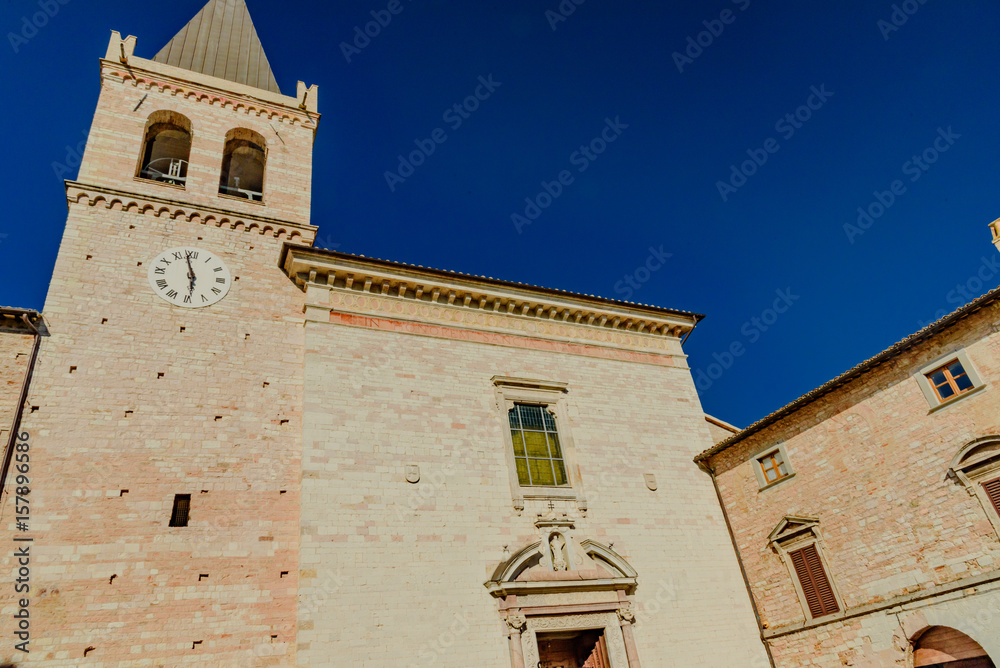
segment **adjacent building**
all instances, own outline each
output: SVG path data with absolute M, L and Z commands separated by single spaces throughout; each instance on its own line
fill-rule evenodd
M 758 611 L 763 635 L 778 667 L 834 666 L 988 668 L 1000 657 L 1000 383 L 1000 293 L 998 289 L 917 333 L 698 456 L 695 460 L 715 478 Z

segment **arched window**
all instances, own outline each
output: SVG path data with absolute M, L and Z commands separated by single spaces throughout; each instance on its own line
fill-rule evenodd
M 152 114 L 147 121 L 140 164 L 139 177 L 175 185 L 185 186 L 192 141 L 191 123 L 186 117 L 175 112 L 160 110 Z
M 263 196 L 266 159 L 266 143 L 261 135 L 249 129 L 239 128 L 227 132 L 222 168 L 219 193 L 244 198 L 254 201 L 262 201 Z
M 925 630 L 914 643 L 914 668 L 996 668 L 985 651 L 977 642 L 968 636 L 954 629 L 941 626 L 934 626 Z

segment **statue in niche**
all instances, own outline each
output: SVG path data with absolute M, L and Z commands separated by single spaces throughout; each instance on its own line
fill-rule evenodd
M 565 540 L 561 534 L 557 532 L 553 532 L 550 537 L 549 542 L 551 552 L 553 571 L 568 571 L 568 566 L 565 551 L 566 544 Z

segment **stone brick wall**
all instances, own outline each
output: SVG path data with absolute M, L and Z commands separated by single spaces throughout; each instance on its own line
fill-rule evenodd
M 505 414 L 497 409 L 491 377 L 508 376 L 568 383 L 569 423 L 589 510 L 583 517 L 573 501 L 554 501 L 555 510 L 578 518 L 576 536 L 612 544 L 639 572 L 637 642 L 642 665 L 651 668 L 683 664 L 702 667 L 767 666 L 753 616 L 711 482 L 690 460 L 711 441 L 688 368 L 597 358 L 599 352 L 570 354 L 548 349 L 544 341 L 472 334 L 465 328 L 394 327 L 386 320 L 358 318 L 343 324 L 307 322 L 301 568 L 299 665 L 320 665 L 335 651 L 343 665 L 451 668 L 510 665 L 504 625 L 484 584 L 505 556 L 538 539 L 535 515 L 549 512 L 547 502 L 527 500 L 523 514 L 514 511 L 504 450 Z M 422 479 L 416 486 L 405 481 L 405 466 L 419 465 Z M 643 474 L 656 474 L 658 490 L 647 489 Z
M 23 428 L 32 435 L 33 488 L 32 661 L 50 665 L 82 665 L 85 648 L 96 647 L 88 656 L 107 665 L 294 665 L 297 572 L 302 338 L 300 293 L 276 265 L 282 242 L 260 235 L 82 205 L 73 205 L 44 311 L 51 336 L 44 339 L 29 402 L 39 410 L 25 416 Z M 160 251 L 181 245 L 196 245 L 221 255 L 238 280 L 227 298 L 209 309 L 185 310 L 168 305 L 148 288 L 146 263 Z M 190 527 L 168 528 L 174 494 L 192 494 Z M 0 589 L 0 615 L 12 614 L 12 588 Z M 13 528 L 8 501 L 3 528 L 7 545 Z M 3 550 L 0 570 L 11 571 L 10 551 Z M 0 656 L 11 659 L 11 642 L 0 646 Z
M 995 574 L 1000 560 L 1000 541 L 981 504 L 956 481 L 946 477 L 952 460 L 962 447 L 978 437 L 1000 433 L 1000 397 L 995 386 L 1000 375 L 1000 309 L 994 304 L 938 335 L 711 459 L 760 611 L 771 632 L 805 621 L 788 569 L 768 544 L 767 536 L 785 515 L 818 516 L 832 576 L 849 611 L 941 587 L 968 578 Z M 821 626 L 774 642 L 784 666 L 837 665 L 836 653 L 874 642 L 888 652 L 893 638 L 865 630 L 868 617 L 847 623 Z M 921 368 L 964 346 L 989 388 L 932 413 L 914 377 Z M 796 474 L 792 479 L 760 492 L 752 467 L 753 455 L 782 442 Z M 986 637 L 1000 637 L 1000 620 L 994 620 Z M 906 649 L 895 648 L 894 661 Z
M 0 443 L 2 448 L 6 446 L 15 416 L 17 405 L 26 375 L 34 339 L 33 335 L 17 331 L 0 329 Z

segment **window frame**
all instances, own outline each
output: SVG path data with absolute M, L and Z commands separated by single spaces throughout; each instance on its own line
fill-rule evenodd
M 819 526 L 819 520 L 812 518 L 800 518 L 786 517 L 769 537 L 772 546 L 779 554 L 786 567 L 807 623 L 819 619 L 832 619 L 846 614 L 847 609 L 841 595 L 827 556 L 825 544 Z M 814 546 L 839 610 L 816 618 L 813 615 L 792 558 L 790 554 L 809 547 Z M 794 526 L 790 532 L 784 532 L 788 526 Z
M 947 355 L 941 357 L 926 365 L 917 372 L 916 379 L 930 407 L 930 412 L 935 412 L 981 392 L 987 387 L 975 365 L 971 361 L 965 349 L 960 349 Z M 937 389 L 929 378 L 932 374 L 955 362 L 960 362 L 968 378 L 973 384 L 972 388 L 947 399 L 942 399 Z
M 991 435 L 976 440 L 963 447 L 955 457 L 949 470 L 949 477 L 953 477 L 963 486 L 969 494 L 977 499 L 991 524 L 998 538 L 1000 538 L 1000 513 L 987 492 L 985 485 L 1000 478 L 1000 435 Z
M 787 481 L 795 476 L 795 471 L 792 466 L 783 442 L 769 447 L 762 450 L 753 457 L 753 467 L 760 491 L 771 488 Z M 772 481 L 768 481 L 764 472 L 762 464 L 762 460 L 776 454 L 779 456 L 784 464 L 787 472 L 784 476 Z
M 581 511 L 586 511 L 587 504 L 577 464 L 575 445 L 571 432 L 567 398 L 568 388 L 567 383 L 530 379 L 494 376 L 491 380 L 494 390 L 497 413 L 502 425 L 504 452 L 514 508 L 520 512 L 524 508 L 525 500 L 562 500 L 575 501 Z M 568 484 L 563 486 L 522 486 L 518 478 L 509 418 L 509 412 L 517 404 L 527 404 L 543 406 L 554 418 L 561 448 Z

